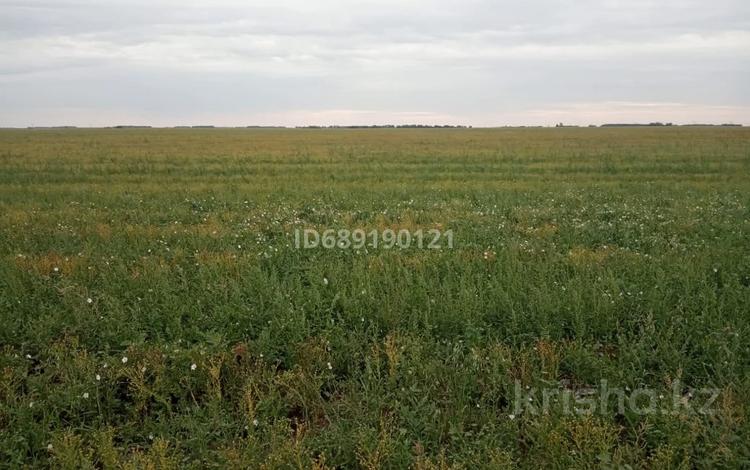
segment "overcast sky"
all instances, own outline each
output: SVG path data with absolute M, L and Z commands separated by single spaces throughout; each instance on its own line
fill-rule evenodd
M 707 122 L 750 123 L 750 1 L 746 0 L 465 0 L 443 1 L 399 0 L 348 1 L 334 0 L 196 0 L 0 0 L 0 126 L 60 125 L 99 126 L 122 124 L 178 125 L 273 125 L 406 123 L 494 125 L 668 121 L 680 123 Z

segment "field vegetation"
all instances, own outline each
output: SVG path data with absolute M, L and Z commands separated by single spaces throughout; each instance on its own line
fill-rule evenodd
M 80 129 L 0 131 L 0 465 L 9 467 L 104 468 L 466 468 L 747 468 L 750 464 L 750 342 L 750 131 L 743 128 L 591 128 L 587 129 Z M 293 231 L 302 229 L 453 230 L 453 249 L 296 249 Z M 541 389 L 586 396 L 603 381 L 627 391 L 647 389 L 655 392 L 658 411 L 618 410 L 614 400 L 592 413 L 567 412 L 559 399 L 540 412 Z M 706 414 L 698 411 L 703 387 L 718 391 Z

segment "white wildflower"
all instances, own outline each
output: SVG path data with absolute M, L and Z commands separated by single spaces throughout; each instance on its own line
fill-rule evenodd
M 121 361 L 124 365 L 125 364 L 128 362 L 128 359 L 125 355 L 124 357 L 122 357 Z
M 193 371 L 197 369 L 197 364 L 193 363 L 190 367 L 191 371 Z

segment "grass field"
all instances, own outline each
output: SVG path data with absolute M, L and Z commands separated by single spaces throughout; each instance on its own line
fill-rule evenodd
M 750 464 L 750 342 L 750 130 L 741 128 L 348 130 L 219 129 L 1 130 L 0 141 L 0 465 L 117 468 L 259 467 L 270 468 L 747 468 Z M 293 231 L 301 229 L 453 230 L 453 249 L 296 249 Z M 604 382 L 627 393 L 628 407 L 619 410 L 617 398 L 591 395 Z M 591 396 L 602 406 L 586 408 Z M 543 390 L 554 394 L 545 407 Z

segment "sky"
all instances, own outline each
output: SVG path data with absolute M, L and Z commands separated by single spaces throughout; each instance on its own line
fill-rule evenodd
M 581 125 L 613 122 L 750 123 L 750 0 L 452 0 L 349 0 L 208 0 L 0 0 L 0 126 L 214 125 L 219 126 L 273 125 L 446 124 L 482 126 L 576 124 Z

